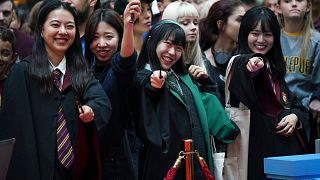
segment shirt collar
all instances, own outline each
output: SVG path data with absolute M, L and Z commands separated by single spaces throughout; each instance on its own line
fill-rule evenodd
M 54 66 L 50 60 L 49 59 L 50 65 L 50 70 L 53 71 L 56 69 L 59 69 L 62 73 L 64 76 L 66 72 L 66 58 L 65 55 L 61 61 L 58 66 Z

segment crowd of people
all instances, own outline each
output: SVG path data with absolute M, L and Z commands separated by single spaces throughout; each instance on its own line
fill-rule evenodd
M 226 87 L 230 94 L 230 105 L 236 108 L 243 106 L 250 111 L 249 145 L 248 149 L 247 180 L 267 179 L 264 174 L 263 159 L 267 157 L 314 153 L 314 141 L 320 136 L 320 6 L 317 0 L 265 0 L 263 4 L 243 2 L 239 0 L 190 0 L 186 1 L 164 0 L 103 1 L 97 0 L 45 0 L 36 2 L 23 22 L 12 0 L 0 0 L 0 140 L 12 138 L 16 139 L 7 175 L 8 180 L 32 179 L 37 180 L 135 180 L 164 179 L 184 148 L 184 140 L 192 139 L 195 151 L 205 160 L 212 175 L 214 166 L 212 141 L 214 137 L 215 151 L 226 152 L 229 144 L 234 142 L 241 130 L 225 111 L 226 101 Z M 194 179 L 207 179 L 201 164 L 194 157 Z M 175 179 L 186 179 L 186 168 L 180 167 L 175 175 Z M 230 82 L 226 85 L 226 76 L 228 64 L 230 68 Z M 153 12 L 152 3 L 156 3 L 159 12 Z

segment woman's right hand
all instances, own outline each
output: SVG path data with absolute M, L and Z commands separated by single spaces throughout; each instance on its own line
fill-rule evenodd
M 264 63 L 262 58 L 260 57 L 253 57 L 251 58 L 250 58 L 246 66 L 249 72 L 255 72 L 257 71 L 263 67 L 264 67 Z
M 141 13 L 141 2 L 138 0 L 130 0 L 126 7 L 126 8 L 123 15 L 124 23 L 129 23 L 133 24 L 134 21 L 139 18 L 139 17 Z
M 163 71 L 158 70 L 154 71 L 150 77 L 151 85 L 153 88 L 157 89 L 161 89 L 163 86 L 167 77 L 167 75 L 166 71 Z M 161 75 L 160 77 L 160 73 L 161 71 Z

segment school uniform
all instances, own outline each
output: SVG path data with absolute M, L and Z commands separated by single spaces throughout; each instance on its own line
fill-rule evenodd
M 306 134 L 304 131 L 304 127 L 308 125 L 308 114 L 306 110 L 294 95 L 290 92 L 284 79 L 275 79 L 271 80 L 272 75 L 271 74 L 267 64 L 262 68 L 252 77 L 246 66 L 251 57 L 262 56 L 261 54 L 245 54 L 235 58 L 232 68 L 232 74 L 229 87 L 230 93 L 246 106 L 250 109 L 249 151 L 248 154 L 248 180 L 258 180 L 267 179 L 264 173 L 263 163 L 263 159 L 267 157 L 290 155 L 294 155 L 306 153 L 306 145 L 305 147 Z M 276 126 L 282 119 L 282 118 L 292 113 L 297 115 L 299 122 L 297 123 L 295 132 L 288 137 L 276 133 Z
M 71 71 L 66 67 L 61 91 L 57 88 L 53 86 L 51 93 L 44 95 L 40 93 L 40 87 L 38 83 L 34 78 L 30 76 L 28 71 L 30 59 L 27 59 L 13 65 L 11 72 L 6 81 L 5 88 L 3 95 L 3 104 L 0 115 L 0 139 L 12 138 L 16 138 L 16 141 L 7 177 L 8 180 L 20 180 L 29 179 L 36 180 L 71 179 L 101 179 L 101 168 L 99 160 L 99 152 L 96 132 L 96 128 L 101 128 L 107 123 L 111 109 L 109 101 L 101 87 L 100 83 L 95 78 L 91 78 L 84 88 L 85 89 L 82 95 L 78 95 L 71 85 Z M 62 107 L 72 146 L 74 150 L 74 161 L 70 169 L 62 169 L 57 159 L 57 145 L 56 138 L 58 110 Z M 87 123 L 83 123 L 79 118 L 78 108 L 75 102 L 77 96 L 80 98 L 83 104 L 90 106 L 93 110 L 95 115 L 94 121 Z
M 150 76 L 152 72 L 148 70 L 141 70 L 138 74 L 137 101 L 139 110 L 134 112 L 141 112 L 136 114 L 138 133 L 145 145 L 145 160 L 141 179 L 163 179 L 178 157 L 180 151 L 184 150 L 183 140 L 189 139 L 193 139 L 195 148 L 206 161 L 212 173 L 212 161 L 210 141 L 210 133 L 223 143 L 230 143 L 235 139 L 239 132 L 238 127 L 231 122 L 217 98 L 213 94 L 200 92 L 198 88 L 192 81 L 189 75 L 171 75 L 167 77 L 166 84 L 162 89 L 158 90 L 151 87 L 150 82 Z M 205 178 L 197 158 L 194 158 L 195 174 L 194 178 L 199 180 Z M 185 168 L 183 162 L 174 179 L 185 179 Z

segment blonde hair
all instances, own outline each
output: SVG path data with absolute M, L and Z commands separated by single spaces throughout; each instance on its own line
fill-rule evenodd
M 168 19 L 176 21 L 181 17 L 191 16 L 192 17 L 198 17 L 199 19 L 199 14 L 195 7 L 191 4 L 186 2 L 179 1 L 175 1 L 175 2 L 170 3 L 165 9 L 162 16 L 163 19 Z M 187 42 L 185 47 L 184 50 L 183 56 L 183 60 L 185 64 L 189 64 L 196 65 L 201 67 L 205 67 L 201 49 L 199 43 L 199 29 L 197 35 L 195 42 Z
M 306 58 L 307 57 L 308 43 L 310 39 L 313 27 L 313 23 L 312 16 L 311 8 L 312 8 L 310 0 L 306 0 L 308 4 L 309 8 L 310 6 L 310 11 L 305 13 L 304 18 L 303 16 L 304 20 L 302 22 L 302 28 L 300 33 L 304 35 L 303 41 L 301 49 L 301 53 L 300 56 L 304 58 Z M 284 18 L 282 14 L 279 14 L 279 21 L 282 28 L 286 27 L 285 26 Z M 282 0 L 279 0 L 278 3 L 280 6 L 280 1 Z

